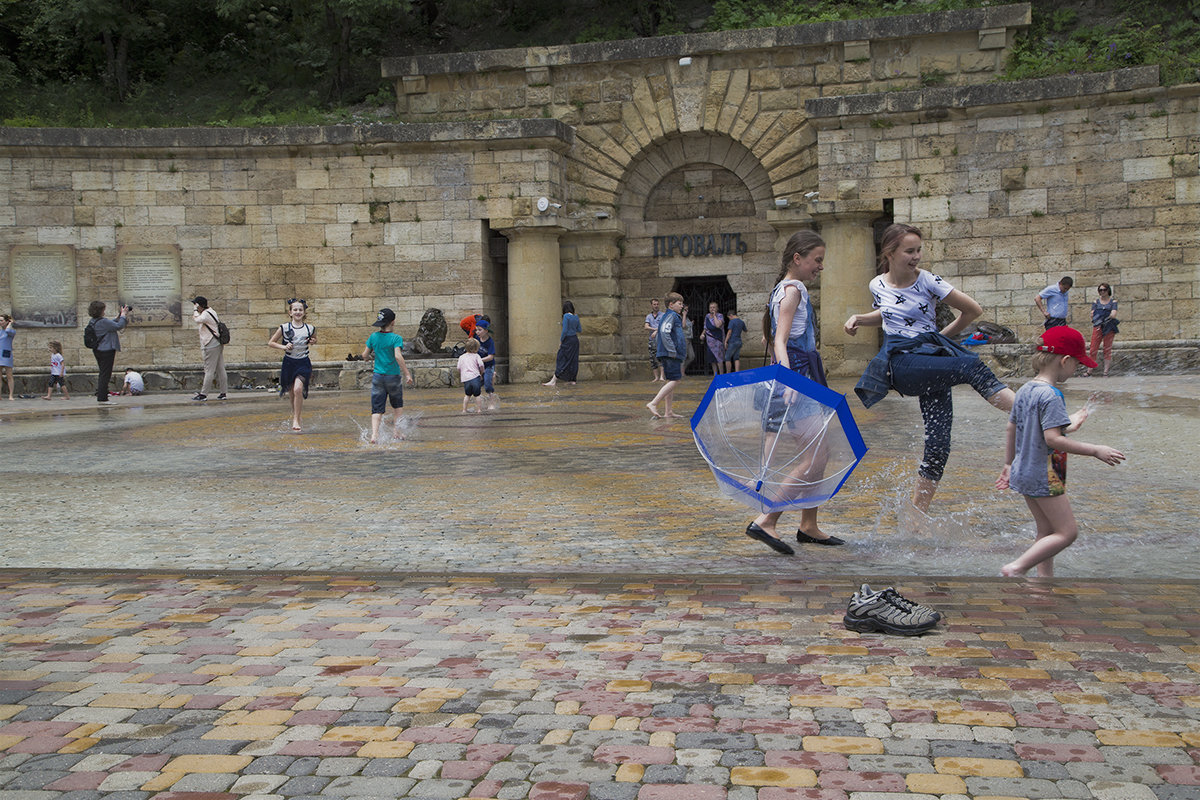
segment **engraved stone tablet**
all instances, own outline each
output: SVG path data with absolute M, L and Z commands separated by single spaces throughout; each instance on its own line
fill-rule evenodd
M 142 325 L 176 326 L 181 324 L 181 289 L 180 250 L 177 245 L 121 245 L 117 251 L 118 302 L 134 307 L 128 318 L 131 323 Z
M 74 248 L 69 245 L 16 245 L 10 248 L 10 279 L 12 299 L 12 314 L 18 327 L 77 327 L 76 290 L 76 272 Z

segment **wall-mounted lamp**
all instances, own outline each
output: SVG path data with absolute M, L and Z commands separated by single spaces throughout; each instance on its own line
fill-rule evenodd
M 789 202 L 788 198 L 776 198 L 774 202 L 777 209 L 782 209 L 789 207 Z
M 819 196 L 819 191 L 812 191 L 804 194 L 805 199 L 811 201 L 815 201 Z
M 562 208 L 561 204 L 553 203 L 546 197 L 540 197 L 536 202 L 537 211 L 541 213 L 545 213 L 552 208 L 556 210 Z
M 598 211 L 594 214 L 596 219 L 608 219 L 611 215 L 606 211 Z
M 680 58 L 678 62 L 680 66 L 690 66 L 692 63 L 692 57 L 688 56 Z

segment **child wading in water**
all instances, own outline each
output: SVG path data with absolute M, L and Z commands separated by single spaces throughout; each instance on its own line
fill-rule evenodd
M 44 400 L 50 400 L 55 387 L 59 388 L 65 400 L 71 399 L 65 382 L 65 361 L 63 356 L 61 342 L 51 340 L 48 344 L 51 355 L 51 373 L 47 390 Z
M 315 328 L 306 322 L 307 304 L 305 300 L 294 298 L 288 301 L 289 321 L 275 330 L 268 343 L 269 347 L 283 351 L 280 379 L 280 396 L 289 395 L 292 412 L 291 431 L 301 432 L 301 416 L 303 401 L 307 396 L 313 367 L 309 358 L 310 346 L 316 343 Z
M 466 340 L 466 352 L 458 357 L 457 366 L 464 392 L 462 413 L 478 413 L 482 411 L 482 401 L 483 375 L 485 366 L 479 354 L 480 342 L 473 337 Z
M 1070 440 L 1065 434 L 1077 430 L 1086 418 L 1086 411 L 1082 410 L 1071 417 L 1067 415 L 1063 393 L 1053 384 L 1066 382 L 1080 364 L 1093 369 L 1097 363 L 1087 356 L 1082 334 L 1066 325 L 1045 330 L 1033 362 L 1037 375 L 1017 391 L 1006 432 L 1006 463 L 996 483 L 998 489 L 1010 488 L 1023 495 L 1036 523 L 1036 542 L 1017 559 L 1002 567 L 1001 574 L 1009 577 L 1020 576 L 1036 565 L 1040 577 L 1053 577 L 1053 557 L 1073 543 L 1077 535 L 1077 525 L 1065 491 L 1067 453 L 1092 456 L 1109 465 L 1117 465 L 1126 456 L 1111 447 Z

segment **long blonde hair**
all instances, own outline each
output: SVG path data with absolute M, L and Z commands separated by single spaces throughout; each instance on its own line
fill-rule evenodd
M 796 255 L 803 257 L 817 247 L 825 247 L 825 242 L 814 230 L 804 229 L 797 232 L 790 237 L 782 253 L 780 271 L 774 282 L 773 287 L 777 285 L 784 280 L 793 262 Z M 768 341 L 772 339 L 770 305 L 769 297 L 767 307 L 763 315 L 763 329 L 764 335 Z
M 877 263 L 877 274 L 885 274 L 891 269 L 887 259 L 898 250 L 901 241 L 906 235 L 913 234 L 923 240 L 923 235 L 920 229 L 910 225 L 901 223 L 893 223 L 886 228 L 881 238 L 880 251 Z

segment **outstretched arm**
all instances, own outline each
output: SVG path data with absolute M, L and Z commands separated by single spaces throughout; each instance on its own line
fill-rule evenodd
M 856 314 L 847 319 L 844 325 L 844 330 L 847 334 L 852 336 L 856 335 L 858 328 L 863 327 L 877 327 L 882 325 L 882 309 L 878 309 L 865 314 Z

